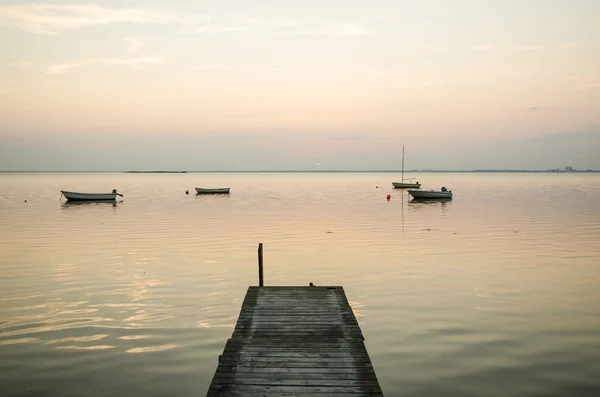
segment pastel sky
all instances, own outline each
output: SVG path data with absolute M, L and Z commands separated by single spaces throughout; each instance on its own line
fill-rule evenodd
M 521 168 L 542 169 L 566 166 L 600 169 L 600 0 L 458 0 L 454 1 L 350 0 L 257 1 L 235 0 L 175 0 L 161 4 L 123 0 L 107 0 L 94 3 L 67 1 L 0 2 L 0 170 L 121 170 L 156 169 L 219 170 L 336 169 L 399 169 L 402 144 L 407 146 L 407 168 L 469 169 L 478 168 Z

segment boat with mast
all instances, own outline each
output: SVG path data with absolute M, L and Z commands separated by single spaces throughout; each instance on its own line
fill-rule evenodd
M 400 182 L 392 182 L 393 187 L 397 189 L 403 189 L 408 188 L 415 189 L 419 189 L 421 185 L 418 181 L 416 183 L 406 182 L 404 181 L 409 181 L 414 179 L 416 178 L 404 178 L 404 146 L 403 144 L 402 159 L 402 181 Z

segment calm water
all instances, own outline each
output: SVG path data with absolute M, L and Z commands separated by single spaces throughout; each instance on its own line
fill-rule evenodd
M 202 396 L 206 392 L 224 344 L 231 334 L 247 286 L 257 283 L 256 245 L 265 244 L 265 283 L 272 285 L 343 285 L 357 315 L 377 374 L 386 396 L 599 396 L 600 388 L 600 174 L 417 174 L 426 189 L 445 185 L 456 193 L 452 203 L 411 203 L 405 193 L 390 189 L 398 175 L 382 173 L 240 173 L 210 174 L 0 174 L 0 388 L 2 396 Z M 58 190 L 108 191 L 115 187 L 126 195 L 118 204 L 63 204 Z M 231 196 L 199 196 L 183 194 L 197 186 L 232 186 Z

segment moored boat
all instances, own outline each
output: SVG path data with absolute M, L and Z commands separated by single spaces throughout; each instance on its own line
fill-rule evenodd
M 117 192 L 115 188 L 111 193 L 88 193 L 65 191 L 61 190 L 62 195 L 69 201 L 106 201 L 115 200 L 117 196 L 123 197 L 123 195 Z
M 408 190 L 408 193 L 415 199 L 452 199 L 452 191 L 448 191 L 445 187 L 442 187 L 440 191 L 428 190 L 430 191 L 424 190 Z
M 404 178 L 404 147 L 403 145 L 402 158 L 402 169 L 401 173 L 402 177 L 402 182 L 392 182 L 393 187 L 396 189 L 411 189 L 409 188 L 419 189 L 421 185 L 418 181 L 415 183 L 409 182 L 405 182 L 405 181 L 414 179 L 416 178 Z
M 230 188 L 202 188 L 196 187 L 195 189 L 197 194 L 229 194 L 230 192 Z
M 419 189 L 421 185 L 419 182 L 413 183 L 396 182 L 392 182 L 393 187 L 397 189 L 409 189 L 413 188 L 415 189 Z

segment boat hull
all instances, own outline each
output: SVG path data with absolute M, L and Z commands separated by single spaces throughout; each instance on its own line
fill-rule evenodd
M 82 193 L 78 192 L 60 191 L 65 197 L 68 201 L 113 201 L 117 198 L 117 193 Z
M 419 189 L 421 185 L 422 184 L 416 183 L 408 183 L 396 182 L 392 182 L 393 187 L 396 189 Z
M 437 191 L 411 190 L 407 192 L 415 199 L 452 199 L 452 192 L 450 191 L 447 192 Z
M 230 192 L 230 188 L 200 188 L 196 187 L 195 189 L 197 194 L 229 194 Z

